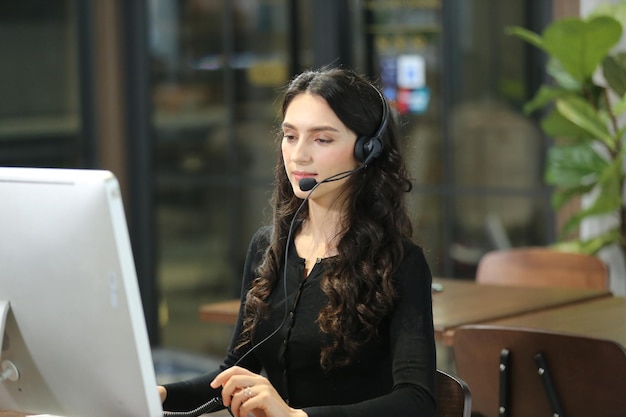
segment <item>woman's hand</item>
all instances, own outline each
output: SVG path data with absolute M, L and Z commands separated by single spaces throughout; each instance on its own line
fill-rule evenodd
M 167 396 L 167 392 L 166 388 L 162 386 L 159 386 L 157 387 L 161 402 L 162 403 L 164 402 Z
M 222 385 L 222 397 L 224 405 L 231 408 L 231 411 L 235 417 L 246 417 L 250 416 L 259 417 L 307 417 L 306 413 L 301 410 L 294 409 L 288 406 L 271 384 L 265 377 L 251 372 L 244 368 L 234 366 L 220 373 L 211 383 L 211 388 L 217 388 Z

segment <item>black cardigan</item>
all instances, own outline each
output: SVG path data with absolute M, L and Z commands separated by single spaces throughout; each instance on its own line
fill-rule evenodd
M 254 337 L 255 344 L 276 330 L 282 321 L 287 320 L 278 332 L 258 346 L 237 365 L 258 373 L 263 371 L 282 397 L 294 408 L 302 408 L 310 417 L 319 416 L 329 417 L 338 416 L 378 417 L 387 415 L 410 416 L 434 416 L 436 359 L 432 316 L 431 273 L 421 249 L 409 241 L 405 245 L 405 256 L 394 277 L 399 297 L 393 313 L 384 323 L 380 333 L 382 337 L 365 345 L 358 360 L 351 365 L 326 372 L 320 366 L 320 350 L 329 337 L 320 331 L 316 320 L 320 310 L 326 303 L 326 297 L 319 286 L 325 267 L 323 260 L 315 265 L 308 277 L 304 279 L 304 260 L 299 257 L 292 243 L 289 253 L 286 287 L 288 309 L 285 308 L 285 295 L 282 277 L 269 299 L 271 310 L 269 318 L 260 323 Z M 248 346 L 235 351 L 234 346 L 242 329 L 241 312 L 228 353 L 219 369 L 193 379 L 166 385 L 168 393 L 164 406 L 165 411 L 189 410 L 221 394 L 212 388 L 208 385 L 219 372 L 233 365 L 249 350 Z M 254 236 L 248 249 L 243 278 L 242 302 L 254 276 L 255 270 L 268 244 L 271 231 L 270 227 L 262 227 Z

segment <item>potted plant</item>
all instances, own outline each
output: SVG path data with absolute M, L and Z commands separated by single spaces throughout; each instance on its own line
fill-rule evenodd
M 615 5 L 602 5 L 586 18 L 565 18 L 553 21 L 539 34 L 517 27 L 507 28 L 507 32 L 545 51 L 548 57 L 547 66 L 550 82 L 542 86 L 523 110 L 527 113 L 544 110 L 541 120 L 541 129 L 554 140 L 548 151 L 544 175 L 546 183 L 554 187 L 552 205 L 557 210 L 572 199 L 581 198 L 587 202 L 564 223 L 560 232 L 560 240 L 555 246 L 565 250 L 596 254 L 606 246 L 617 245 L 626 255 L 626 206 L 623 199 L 625 181 L 624 158 L 626 151 L 624 136 L 626 129 L 626 52 L 612 52 L 621 39 L 626 15 L 626 2 Z M 571 235 L 583 222 L 601 216 L 609 221 L 590 236 Z

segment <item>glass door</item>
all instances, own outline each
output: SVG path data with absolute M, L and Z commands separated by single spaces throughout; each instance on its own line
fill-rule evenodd
M 0 2 L 0 53 L 3 63 L 0 72 L 0 165 L 56 167 L 76 167 L 82 164 L 83 144 L 80 140 L 79 83 L 79 64 L 77 36 L 76 2 L 68 1 L 25 0 L 18 2 Z
M 450 240 L 448 246 L 453 274 L 473 277 L 478 260 L 488 250 L 522 246 L 545 245 L 554 241 L 554 214 L 550 206 L 550 189 L 543 183 L 543 162 L 547 143 L 535 120 L 523 113 L 523 106 L 532 96 L 542 81 L 543 68 L 538 49 L 529 47 L 520 40 L 505 33 L 508 26 L 524 26 L 539 33 L 551 17 L 552 2 L 519 0 L 503 2 L 492 0 L 470 0 L 460 4 L 448 14 L 451 44 L 449 50 L 451 62 L 448 78 L 450 88 L 447 118 L 448 170 L 454 194 L 450 201 Z
M 443 113 L 443 75 L 445 70 L 442 57 L 443 27 L 443 9 L 440 1 L 421 1 L 391 2 L 383 0 L 368 0 L 363 2 L 365 47 L 368 51 L 367 71 L 377 77 L 386 97 L 393 104 L 398 115 L 405 156 L 416 187 L 408 200 L 416 241 L 424 247 L 435 273 L 441 274 L 442 264 L 442 251 L 445 246 L 445 214 L 446 209 L 444 187 L 446 176 L 443 163 L 445 152 Z
M 287 6 L 285 1 L 207 0 L 150 0 L 149 5 L 153 87 L 154 123 L 156 127 L 155 148 L 156 201 L 159 253 L 158 276 L 162 297 L 160 313 L 162 345 L 166 347 L 222 355 L 231 335 L 231 327 L 198 322 L 198 309 L 201 304 L 239 296 L 242 267 L 248 243 L 255 230 L 266 220 L 276 154 L 277 92 L 289 78 Z
M 553 214 L 549 206 L 549 190 L 542 182 L 542 168 L 545 140 L 533 120 L 522 113 L 523 103 L 529 99 L 541 81 L 538 52 L 525 47 L 520 40 L 506 35 L 505 27 L 519 25 L 538 31 L 551 17 L 551 2 L 519 0 L 503 2 L 496 0 L 470 0 L 466 1 L 426 0 L 400 1 L 362 0 L 365 27 L 364 35 L 370 73 L 378 75 L 387 98 L 395 103 L 405 141 L 405 152 L 416 186 L 410 200 L 416 240 L 425 247 L 434 275 L 473 278 L 479 258 L 488 250 L 513 246 L 544 245 L 553 241 Z

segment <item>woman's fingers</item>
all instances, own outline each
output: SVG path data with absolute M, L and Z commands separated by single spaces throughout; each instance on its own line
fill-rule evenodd
M 284 411 L 289 408 L 282 399 L 266 378 L 243 368 L 234 366 L 220 373 L 211 383 L 211 387 L 215 388 L 222 387 L 222 399 L 225 406 L 229 407 L 235 417 L 248 417 L 251 415 L 255 417 L 265 417 L 268 410 L 273 408 Z
M 237 400 L 237 406 L 230 409 L 236 417 L 266 417 L 266 411 L 271 404 L 277 402 L 283 402 L 282 400 L 274 390 L 264 384 L 263 384 L 252 387 L 247 387 L 241 390 L 233 399 L 233 401 Z M 275 398 L 272 397 L 274 393 Z
M 222 387 L 222 398 L 225 406 L 230 406 L 236 409 L 240 404 L 254 395 L 252 388 L 256 385 L 268 383 L 266 379 L 243 368 L 236 367 L 232 367 L 221 373 L 210 383 L 213 388 Z
M 237 375 L 248 375 L 252 376 L 257 375 L 244 368 L 238 366 L 234 366 L 229 368 L 217 375 L 215 379 L 210 384 L 212 388 L 217 388 L 224 385 L 226 381 L 228 381 L 232 376 Z
M 253 391 L 253 387 L 248 386 L 243 388 L 238 389 L 236 393 L 232 396 L 231 401 L 231 410 L 235 416 L 240 416 L 242 408 L 245 407 L 245 403 L 252 399 L 256 393 Z M 247 413 L 242 415 L 247 416 Z

